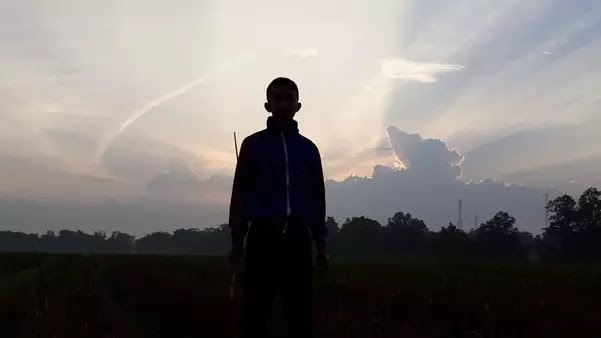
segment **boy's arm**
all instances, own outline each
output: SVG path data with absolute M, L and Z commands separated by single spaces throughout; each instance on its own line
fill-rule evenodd
M 316 190 L 317 194 L 316 198 L 319 218 L 319 223 L 315 225 L 312 231 L 312 235 L 314 239 L 316 246 L 317 250 L 325 250 L 325 238 L 327 237 L 326 216 L 326 203 L 325 186 L 323 170 L 322 166 L 321 157 L 319 151 L 316 146 L 316 168 L 315 168 L 317 175 Z
M 242 247 L 244 239 L 248 230 L 248 224 L 243 209 L 243 203 L 244 195 L 248 188 L 249 182 L 249 178 L 253 175 L 250 172 L 250 155 L 248 149 L 246 140 L 241 143 L 239 157 L 236 166 L 231 198 L 229 217 L 229 226 L 231 230 L 232 244 L 234 249 Z

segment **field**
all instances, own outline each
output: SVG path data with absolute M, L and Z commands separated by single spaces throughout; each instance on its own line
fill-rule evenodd
M 494 263 L 447 263 L 427 261 L 393 262 L 333 263 L 329 270 L 315 276 L 315 315 L 319 337 L 601 337 L 601 268 L 591 265 L 541 265 Z M 3 254 L 0 258 L 0 326 L 4 337 L 234 337 L 239 315 L 238 304 L 229 301 L 229 276 L 225 259 L 218 257 L 53 255 Z M 276 338 L 282 331 L 280 314 L 275 310 L 271 329 Z

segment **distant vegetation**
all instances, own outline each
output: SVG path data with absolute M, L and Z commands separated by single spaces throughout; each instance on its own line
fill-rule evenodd
M 588 188 L 577 200 L 569 195 L 563 195 L 549 202 L 547 206 L 549 217 L 549 226 L 543 229 L 543 236 L 534 236 L 517 228 L 515 218 L 502 210 L 476 229 L 466 232 L 451 223 L 436 232 L 430 231 L 424 222 L 414 217 L 409 213 L 399 212 L 389 218 L 386 226 L 366 217 L 347 218 L 341 226 L 331 216 L 327 220 L 330 253 L 335 257 L 362 258 L 429 257 L 460 258 L 490 258 L 528 260 L 559 260 L 570 259 L 585 260 L 601 258 L 601 224 L 601 192 L 595 188 Z M 115 232 L 109 235 L 103 232 L 88 234 L 81 231 L 63 230 L 57 233 L 50 231 L 43 235 L 6 231 L 0 232 L 0 251 L 6 252 L 103 253 L 128 254 L 136 253 L 145 254 L 224 255 L 230 249 L 229 228 L 224 224 L 219 226 L 205 229 L 180 229 L 172 233 L 155 232 L 138 239 L 125 233 Z

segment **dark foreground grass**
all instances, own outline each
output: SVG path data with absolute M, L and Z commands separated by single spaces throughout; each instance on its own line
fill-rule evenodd
M 543 265 L 487 263 L 375 262 L 333 264 L 329 270 L 315 275 L 315 316 L 319 337 L 601 337 L 601 268 L 591 265 Z M 0 267 L 8 267 L 0 273 L 0 323 L 4 337 L 234 337 L 239 319 L 239 301 L 231 303 L 228 296 L 230 279 L 225 258 L 169 256 L 101 256 L 59 255 L 31 256 L 0 255 Z M 274 336 L 282 332 L 281 317 L 276 310 L 271 324 Z

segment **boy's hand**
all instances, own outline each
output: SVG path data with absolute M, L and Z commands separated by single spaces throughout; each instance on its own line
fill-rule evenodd
M 230 263 L 232 266 L 239 265 L 244 255 L 244 249 L 242 245 L 234 245 L 231 250 L 229 255 L 229 259 Z
M 229 295 L 231 301 L 236 301 L 236 281 L 237 275 L 240 269 L 240 264 L 244 253 L 244 249 L 242 245 L 234 245 L 231 250 L 229 256 L 230 268 L 230 272 L 232 277 L 230 286 Z

